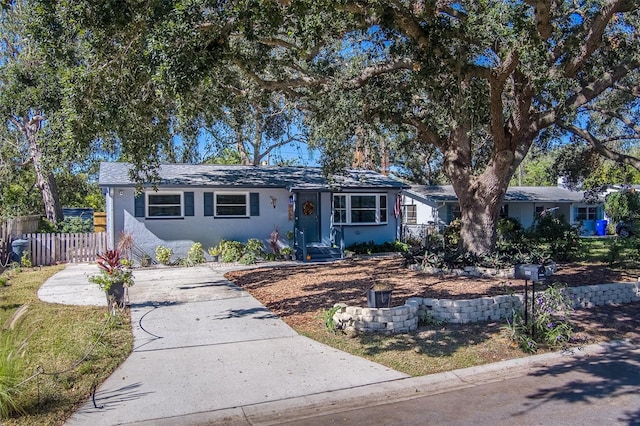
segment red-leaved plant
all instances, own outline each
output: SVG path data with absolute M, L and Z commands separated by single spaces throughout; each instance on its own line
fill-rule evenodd
M 129 287 L 134 284 L 132 272 L 128 268 L 124 268 L 121 262 L 120 253 L 118 250 L 107 250 L 106 252 L 97 255 L 96 261 L 100 269 L 100 274 L 94 275 L 88 277 L 89 281 L 98 285 L 103 290 L 108 291 L 113 284 L 121 282 L 126 286 Z
M 119 250 L 108 250 L 102 254 L 97 254 L 97 263 L 100 268 L 105 271 L 110 275 L 113 275 L 117 269 L 121 269 L 122 267 L 120 260 L 120 254 Z

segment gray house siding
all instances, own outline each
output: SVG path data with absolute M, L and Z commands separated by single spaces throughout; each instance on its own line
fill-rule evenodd
M 508 217 L 518 219 L 525 229 L 532 226 L 538 214 L 543 210 L 552 210 L 555 217 L 563 216 L 571 224 L 581 224 L 583 235 L 593 235 L 595 231 L 595 221 L 603 219 L 602 202 L 587 205 L 583 198 L 583 193 L 555 187 L 511 187 L 507 191 L 503 204 Z M 431 187 L 417 186 L 404 193 L 404 204 L 416 204 L 428 209 L 437 204 L 438 219 L 447 224 L 454 218 L 454 210 L 458 208 L 458 202 L 451 186 L 437 186 Z M 433 220 L 427 215 L 418 214 L 418 225 L 426 224 L 425 220 Z M 584 218 L 586 214 L 588 218 Z
M 114 237 L 113 246 L 117 245 L 120 232 L 132 233 L 136 246 L 155 258 L 155 248 L 160 245 L 172 248 L 176 256 L 184 256 L 193 243 L 200 241 L 205 249 L 217 245 L 221 239 L 245 241 L 250 238 L 259 238 L 267 244 L 270 234 L 277 226 L 283 239 L 286 231 L 293 229 L 293 222 L 288 221 L 288 202 L 289 192 L 283 189 L 254 189 L 250 190 L 224 189 L 211 190 L 206 188 L 183 191 L 179 189 L 165 189 L 149 192 L 153 194 L 193 192 L 193 216 L 184 215 L 179 218 L 157 218 L 136 216 L 136 205 L 133 188 L 115 187 L 111 192 L 115 195 L 107 194 L 107 205 L 112 207 L 108 229 Z M 257 210 L 255 203 L 247 206 L 249 216 L 238 218 L 216 217 L 212 215 L 205 215 L 210 208 L 209 203 L 217 193 L 230 193 L 247 193 L 249 198 L 257 198 L 248 194 L 256 194 L 259 201 Z M 272 206 L 272 196 L 275 201 L 275 207 Z M 186 204 L 182 207 L 188 209 Z
M 155 249 L 160 245 L 172 248 L 175 258 L 186 256 L 188 249 L 197 241 L 206 249 L 217 245 L 221 239 L 245 241 L 253 237 L 264 241 L 267 248 L 270 234 L 277 228 L 280 233 L 280 245 L 291 244 L 284 235 L 300 225 L 311 226 L 311 214 L 302 216 L 302 206 L 309 200 L 318 218 L 309 234 L 314 236 L 312 243 L 322 245 L 339 244 L 342 237 L 345 246 L 355 243 L 370 241 L 378 243 L 394 240 L 398 234 L 399 224 L 393 213 L 394 198 L 407 185 L 377 173 L 364 170 L 352 170 L 342 175 L 324 177 L 319 168 L 196 165 L 174 164 L 160 166 L 156 192 L 148 185 L 136 196 L 136 183 L 129 179 L 130 164 L 122 163 L 101 163 L 99 183 L 106 193 L 107 224 L 110 246 L 117 247 L 121 233 L 131 233 L 138 256 L 145 253 L 155 258 Z M 372 224 L 371 194 L 386 194 L 387 223 Z M 350 219 L 341 224 L 334 223 L 333 194 L 350 194 L 348 212 L 341 217 Z M 376 195 L 374 223 L 379 221 L 382 197 Z

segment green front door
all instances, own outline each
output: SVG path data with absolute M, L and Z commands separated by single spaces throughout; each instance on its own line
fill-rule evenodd
M 317 192 L 301 192 L 297 194 L 296 213 L 297 229 L 304 231 L 306 244 L 319 242 L 319 223 L 319 198 Z

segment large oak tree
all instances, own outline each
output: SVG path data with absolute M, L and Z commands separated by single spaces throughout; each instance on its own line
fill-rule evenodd
M 264 91 L 284 94 L 305 109 L 310 140 L 322 149 L 326 165 L 333 168 L 349 164 L 359 129 L 384 129 L 384 133 L 411 134 L 413 138 L 398 138 L 399 143 L 420 145 L 423 153 L 433 146 L 441 153 L 444 172 L 454 187 L 460 201 L 462 216 L 462 240 L 465 249 L 478 253 L 492 251 L 499 210 L 510 179 L 535 141 L 565 131 L 579 136 L 610 157 L 616 156 L 599 130 L 608 128 L 606 116 L 629 120 L 627 113 L 637 107 L 639 52 L 639 5 L 634 0 L 410 1 L 247 0 L 242 2 L 176 1 L 73 2 L 40 0 L 53 28 L 65 28 L 67 39 L 89 47 L 91 72 L 107 82 L 101 86 L 94 84 L 85 97 L 136 164 L 152 169 L 155 150 L 163 133 L 181 127 L 172 121 L 179 117 L 185 125 L 198 118 L 198 108 L 223 111 L 230 82 L 240 73 Z M 115 111 L 104 110 L 95 100 L 114 92 L 122 98 L 123 106 Z M 125 92 L 134 98 L 126 101 Z M 634 162 L 619 156 L 620 161 Z

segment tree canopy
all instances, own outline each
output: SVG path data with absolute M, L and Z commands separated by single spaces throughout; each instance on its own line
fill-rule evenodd
M 441 157 L 444 174 L 452 182 L 461 204 L 463 248 L 478 253 L 492 250 L 499 211 L 508 183 L 534 143 L 541 144 L 568 132 L 590 144 L 604 156 L 636 166 L 636 158 L 618 155 L 611 143 L 637 140 L 638 73 L 640 45 L 638 1 L 629 0 L 599 0 L 451 1 L 251 0 L 243 2 L 177 1 L 107 1 L 103 2 L 38 0 L 34 9 L 42 25 L 34 34 L 51 42 L 53 54 L 79 59 L 84 72 L 73 92 L 74 105 L 83 118 L 74 123 L 103 123 L 99 136 L 120 146 L 125 159 L 135 162 L 143 172 L 153 171 L 162 144 L 171 142 L 171 135 L 224 116 L 238 91 L 252 88 L 284 96 L 305 112 L 305 132 L 311 144 L 320 148 L 326 169 L 338 169 L 348 165 L 359 142 L 357 134 L 405 135 L 379 145 L 373 137 L 369 143 L 378 150 L 414 147 L 427 154 L 434 147 Z

